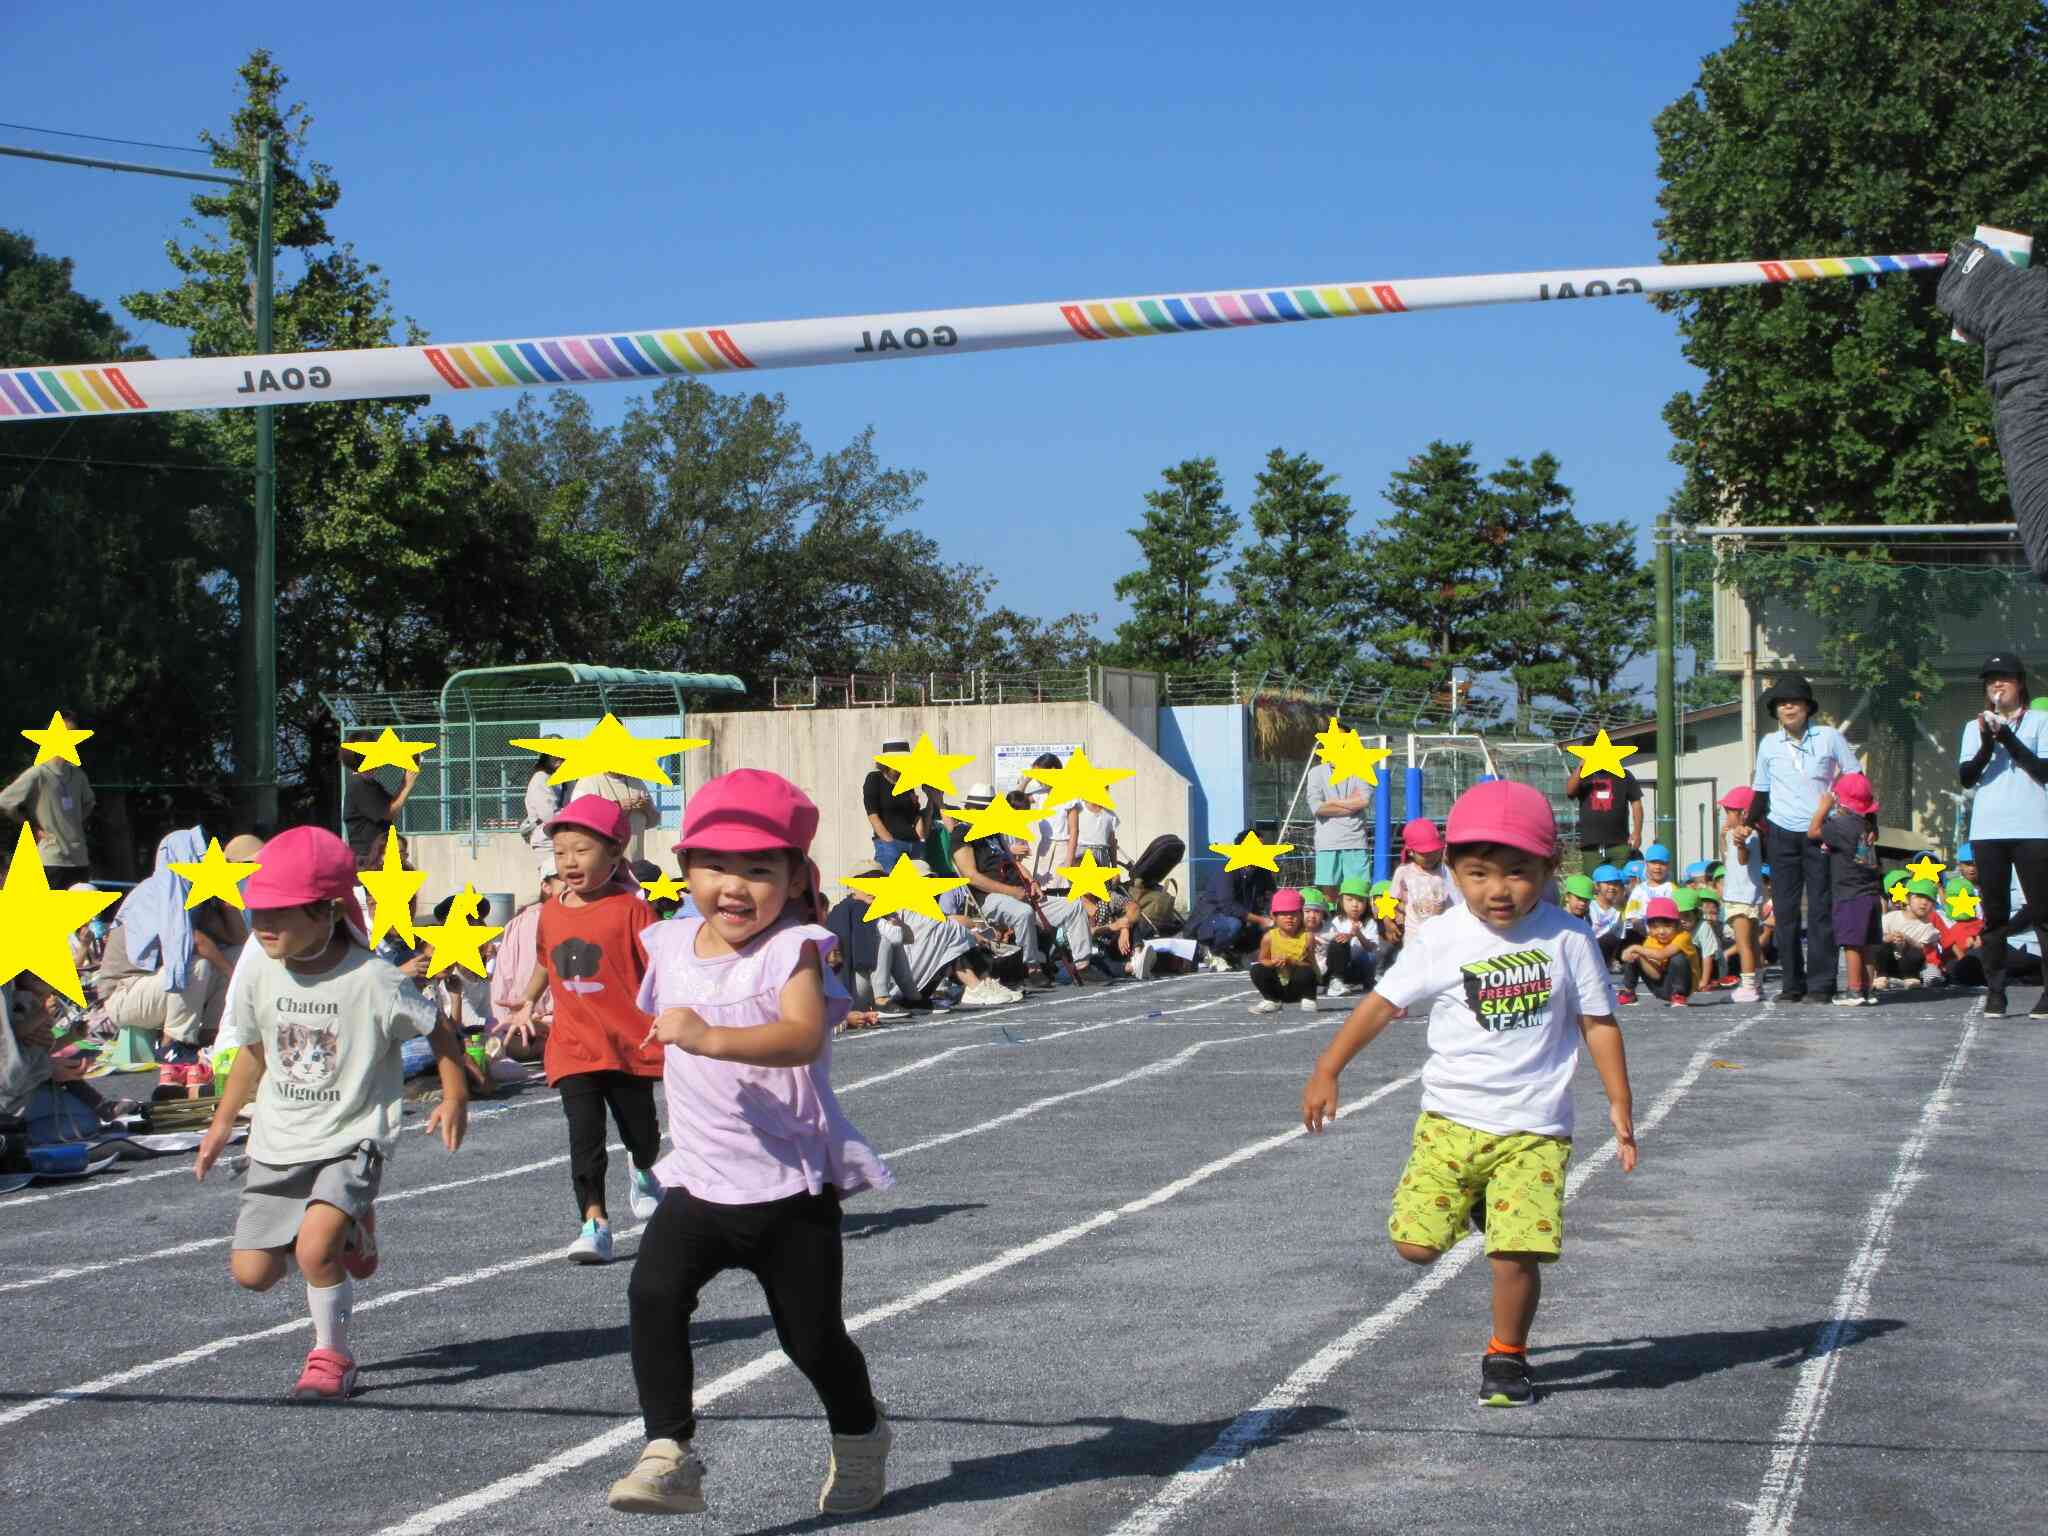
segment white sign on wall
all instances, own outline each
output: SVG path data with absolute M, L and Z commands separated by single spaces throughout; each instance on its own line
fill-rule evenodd
M 1035 759 L 1048 752 L 1057 756 L 1063 764 L 1067 763 L 1075 752 L 1084 749 L 1085 743 L 1076 742 L 1052 743 L 998 743 L 993 750 L 993 787 L 999 796 L 1021 785 L 1028 788 L 1042 788 L 1038 780 L 1025 781 L 1023 774 Z

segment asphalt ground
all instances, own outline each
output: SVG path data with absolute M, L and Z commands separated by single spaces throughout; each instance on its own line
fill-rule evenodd
M 1346 1005 L 1257 1018 L 1244 978 L 1204 975 L 1050 995 L 1010 1009 L 958 1013 L 837 1041 L 834 1074 L 849 1113 L 895 1166 L 897 1189 L 848 1201 L 846 1311 L 897 1429 L 888 1502 L 866 1522 L 886 1532 L 1207 1533 L 1345 1531 L 2021 1532 L 2041 1530 L 2048 1408 L 2033 1387 L 2048 1304 L 2048 1238 L 2035 1149 L 2048 1024 L 1981 1018 L 1977 995 L 1889 997 L 1880 1007 L 1649 1005 L 1622 1010 L 1644 1160 L 1626 1177 L 1614 1162 L 1598 1080 L 1584 1064 L 1564 1259 L 1550 1268 L 1532 1347 L 1540 1401 L 1510 1412 L 1477 1406 L 1478 1355 L 1488 1337 L 1487 1267 L 1469 1241 L 1428 1272 L 1401 1263 L 1384 1238 L 1387 1203 L 1417 1112 L 1423 1029 L 1396 1024 L 1345 1074 L 1343 1119 L 1320 1139 L 1299 1132 L 1299 1089 Z M 0 1198 L 0 1527 L 26 1533 L 629 1531 L 655 1523 L 607 1511 L 603 1494 L 640 1446 L 624 1333 L 632 1235 L 611 1269 L 573 1268 L 558 1257 L 575 1230 L 562 1116 L 544 1087 L 476 1107 L 468 1143 L 453 1156 L 409 1126 L 380 1202 L 381 1273 L 358 1286 L 353 1338 L 364 1389 L 343 1407 L 285 1404 L 311 1335 L 297 1276 L 260 1297 L 237 1290 L 224 1269 L 238 1180 L 193 1184 L 184 1157 Z M 710 1513 L 681 1523 L 714 1532 L 799 1532 L 833 1525 L 813 1513 L 829 1440 L 815 1397 L 777 1351 L 759 1291 L 737 1272 L 707 1290 L 694 1331 Z M 622 1155 L 611 1177 L 624 1232 Z

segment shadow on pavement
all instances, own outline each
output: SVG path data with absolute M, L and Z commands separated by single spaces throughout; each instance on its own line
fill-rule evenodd
M 875 1212 L 858 1212 L 845 1215 L 842 1220 L 842 1237 L 848 1240 L 867 1238 L 896 1229 L 930 1225 L 956 1213 L 987 1208 L 985 1202 L 910 1206 Z
M 1688 1383 L 1710 1374 L 1749 1365 L 1770 1365 L 1782 1369 L 1800 1366 L 1828 1334 L 1833 1319 L 1813 1323 L 1748 1330 L 1705 1331 L 1588 1343 L 1548 1345 L 1530 1351 L 1539 1393 L 1614 1390 L 1653 1390 Z M 1907 1326 L 1898 1319 L 1867 1319 L 1843 1325 L 1832 1349 L 1848 1348 Z
M 464 1384 L 576 1362 L 627 1356 L 628 1329 L 622 1324 L 604 1328 L 575 1328 L 455 1340 L 405 1355 L 363 1362 L 360 1368 L 364 1383 L 357 1397 L 393 1391 Z M 748 1340 L 772 1334 L 771 1318 L 764 1315 L 693 1323 L 691 1341 L 697 1347 Z M 401 1381 L 372 1386 L 369 1379 L 397 1372 L 420 1372 Z

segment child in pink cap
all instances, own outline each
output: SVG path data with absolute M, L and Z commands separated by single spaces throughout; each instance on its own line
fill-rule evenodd
M 1411 1154 L 1394 1194 L 1389 1232 L 1399 1256 L 1417 1264 L 1432 1264 L 1480 1219 L 1492 1270 L 1492 1337 L 1482 1360 L 1480 1402 L 1509 1407 L 1533 1400 L 1526 1345 L 1541 1291 L 1541 1267 L 1561 1254 L 1565 1177 L 1574 1131 L 1572 1085 L 1581 1037 L 1601 1077 L 1624 1171 L 1636 1164 L 1630 1088 L 1603 960 L 1588 928 L 1542 898 L 1558 866 L 1556 830 L 1548 799 L 1532 786 L 1493 780 L 1471 788 L 1454 803 L 1448 822 L 1448 863 L 1463 900 L 1409 940 L 1401 957 L 1350 1014 L 1316 1065 L 1302 1097 L 1304 1124 L 1316 1133 L 1337 1116 L 1339 1074 L 1398 1015 L 1427 1013 L 1429 1056 Z
M 1846 963 L 1845 989 L 1834 997 L 1835 1006 L 1875 1005 L 1873 949 L 1883 943 L 1879 870 L 1876 855 L 1878 801 L 1869 778 L 1860 771 L 1840 774 L 1821 796 L 1808 829 L 1808 841 L 1820 843 L 1828 850 L 1832 892 L 1833 935 Z
M 887 1167 L 842 1112 L 830 1085 L 830 1041 L 851 1000 L 827 963 L 837 939 L 822 923 L 817 870 L 806 857 L 818 824 L 818 808 L 795 786 L 774 773 L 740 769 L 709 781 L 689 798 L 677 851 L 702 916 L 667 920 L 647 932 L 650 968 L 638 998 L 664 1050 L 664 1077 L 673 1150 L 657 1170 L 667 1194 L 644 1233 L 629 1288 L 631 1355 L 648 1443 L 634 1468 L 609 1491 L 611 1508 L 641 1514 L 703 1511 L 703 1464 L 690 1444 L 696 1428 L 689 1321 L 702 1287 L 727 1268 L 748 1268 L 763 1285 L 781 1345 L 823 1400 L 831 1430 L 831 1465 L 818 1502 L 824 1514 L 857 1513 L 874 1508 L 884 1496 L 891 1429 L 872 1393 L 865 1359 L 846 1331 L 842 1310 L 841 1197 L 894 1185 Z
M 1717 802 L 1724 813 L 1721 836 L 1724 853 L 1724 874 L 1721 894 L 1723 916 L 1733 933 L 1739 966 L 1739 985 L 1731 1000 L 1738 1003 L 1760 1002 L 1759 978 L 1761 962 L 1760 932 L 1763 896 L 1761 840 L 1755 829 L 1747 824 L 1747 814 L 1754 800 L 1754 790 L 1746 784 L 1734 787 Z
M 625 810 L 606 796 L 584 795 L 570 801 L 546 822 L 560 887 L 558 896 L 542 906 L 535 933 L 537 964 L 508 1020 L 507 1046 L 521 1046 L 531 1038 L 534 1006 L 545 993 L 553 1008 L 542 1059 L 547 1079 L 558 1091 L 569 1131 L 571 1187 L 581 1226 L 564 1257 L 578 1265 L 608 1265 L 615 1255 L 607 1201 L 606 1109 L 630 1158 L 629 1205 L 637 1220 L 652 1218 L 662 1193 L 654 1170 L 661 1142 L 653 1085 L 662 1073 L 659 1052 L 646 1039 L 647 1021 L 636 1002 L 648 965 L 644 932 L 658 920 L 625 865 L 630 829 Z
M 1445 865 L 1445 842 L 1434 821 L 1421 816 L 1406 823 L 1401 831 L 1403 861 L 1391 879 L 1389 893 L 1404 902 L 1406 933 L 1411 939 L 1431 920 L 1453 905 L 1454 893 Z
M 373 1204 L 401 1125 L 403 1081 L 402 1045 L 419 1036 L 430 1036 L 444 1097 L 426 1123 L 453 1152 L 466 1130 L 467 1087 L 461 1044 L 429 1001 L 398 969 L 369 951 L 355 897 L 355 861 L 345 842 L 326 830 L 303 825 L 282 831 L 262 848 L 259 868 L 241 887 L 254 937 L 237 967 L 233 1006 L 220 1031 L 220 1045 L 239 1047 L 193 1169 L 202 1181 L 227 1145 L 241 1109 L 255 1097 L 249 1166 L 232 1241 L 230 1273 L 245 1288 L 264 1292 L 281 1280 L 294 1257 L 305 1277 L 316 1342 L 290 1395 L 295 1400 L 341 1400 L 353 1393 L 357 1372 L 347 1336 L 355 1279 L 367 1279 L 377 1267 Z

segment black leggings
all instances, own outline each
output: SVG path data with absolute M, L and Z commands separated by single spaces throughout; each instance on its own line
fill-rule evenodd
M 746 1269 L 762 1284 L 779 1344 L 819 1393 L 834 1435 L 864 1435 L 876 1428 L 877 1414 L 865 1359 L 847 1333 L 842 1316 L 843 1256 L 839 1197 L 829 1186 L 818 1195 L 801 1194 L 759 1204 L 723 1205 L 698 1199 L 682 1188 L 670 1189 L 644 1232 L 628 1288 L 631 1358 L 647 1439 L 691 1440 L 696 1424 L 693 1406 L 694 1375 L 688 1325 L 703 1286 L 727 1268 Z
M 2038 914 L 2048 910 L 2048 839 L 1972 839 L 1972 850 L 1976 856 L 1984 925 L 1982 953 L 1987 989 L 2002 992 L 2010 965 L 2007 939 L 2011 931 L 2011 882 L 2016 869 L 2027 908 Z
M 1250 966 L 1249 973 L 1255 989 L 1267 1000 L 1278 1002 L 1296 1001 L 1315 998 L 1319 988 L 1319 979 L 1314 964 L 1303 962 L 1289 966 L 1287 978 L 1284 982 L 1277 967 L 1256 963 Z
M 608 1168 L 606 1114 L 607 1105 L 635 1169 L 650 1170 L 657 1160 L 660 1138 L 654 1095 L 656 1080 L 617 1071 L 602 1071 L 568 1075 L 555 1083 L 569 1127 L 571 1176 L 580 1222 L 591 1207 L 606 1208 L 606 1183 Z

